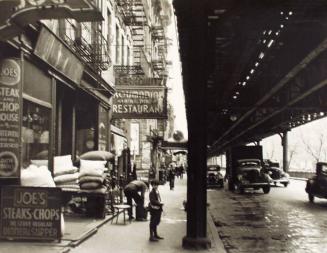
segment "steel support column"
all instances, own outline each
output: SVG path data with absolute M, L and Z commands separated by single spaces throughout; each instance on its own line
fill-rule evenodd
M 181 39 L 180 48 L 183 60 L 182 64 L 183 72 L 183 84 L 186 96 L 185 98 L 188 127 L 188 149 L 187 192 L 187 233 L 183 240 L 183 248 L 200 249 L 211 247 L 211 243 L 207 236 L 207 206 L 206 183 L 207 136 L 206 90 L 207 71 L 206 67 L 207 53 L 206 41 L 208 22 L 205 10 L 205 1 L 191 0 L 175 0 L 174 4 L 176 9 L 178 20 L 179 34 L 183 36 Z
M 283 168 L 284 172 L 288 172 L 288 142 L 288 131 L 285 131 L 280 135 L 282 140 L 283 154 Z

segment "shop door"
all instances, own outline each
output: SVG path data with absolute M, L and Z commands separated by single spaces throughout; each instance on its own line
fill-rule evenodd
M 98 114 L 99 102 L 94 98 L 90 95 L 82 91 L 77 92 L 76 105 L 76 154 L 80 155 L 89 151 L 96 150 L 98 149 Z
M 70 154 L 74 155 L 74 149 L 73 145 L 74 141 L 74 115 L 75 99 L 74 92 L 69 88 L 63 85 L 57 85 L 57 105 L 56 110 L 57 108 L 56 137 L 56 155 L 63 155 Z

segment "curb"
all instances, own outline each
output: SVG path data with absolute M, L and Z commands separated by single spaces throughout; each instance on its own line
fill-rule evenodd
M 305 178 L 300 178 L 294 177 L 290 177 L 290 179 L 302 181 L 306 181 L 309 179 Z
M 209 211 L 207 211 L 207 218 L 208 232 L 210 233 L 211 245 L 212 246 L 210 250 L 216 253 L 227 253 L 221 240 L 219 236 L 215 225 Z
M 115 218 L 118 214 L 117 212 L 116 214 L 115 214 L 104 219 L 104 220 L 94 227 L 90 229 L 84 233 L 77 239 L 70 242 L 68 246 L 71 247 L 75 247 L 79 245 L 86 240 L 96 233 L 97 233 L 98 229 L 109 221 L 110 221 Z M 69 250 L 67 251 L 68 253 L 69 251 Z M 65 251 L 63 252 L 64 253 L 65 253 Z

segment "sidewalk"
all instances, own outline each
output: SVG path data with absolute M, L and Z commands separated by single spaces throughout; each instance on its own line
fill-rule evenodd
M 149 242 L 149 221 L 142 222 L 134 221 L 123 226 L 122 215 L 119 216 L 118 225 L 115 221 L 111 224 L 112 217 L 108 216 L 102 220 L 89 219 L 84 217 L 71 219 L 67 217 L 65 221 L 66 230 L 63 238 L 61 242 L 16 242 L 0 241 L 0 252 L 31 253 L 60 253 L 64 252 L 75 253 L 106 253 L 110 252 L 121 253 L 167 253 L 190 252 L 182 248 L 182 240 L 186 233 L 186 215 L 182 204 L 186 197 L 186 178 L 175 180 L 175 189 L 170 192 L 168 183 L 159 187 L 162 199 L 165 204 L 161 222 L 158 228 L 158 233 L 166 239 L 156 242 Z M 196 252 L 209 252 L 224 253 L 226 252 L 219 237 L 215 226 L 211 217 L 208 212 L 208 238 L 211 240 L 212 248 L 208 250 L 201 250 Z M 149 197 L 147 192 L 146 197 Z
M 168 184 L 159 186 L 159 190 L 161 194 L 162 199 L 165 204 L 161 223 L 158 227 L 158 233 L 166 239 L 156 242 L 149 242 L 149 221 L 143 222 L 134 221 L 130 224 L 123 225 L 120 219 L 119 224 L 109 223 L 99 229 L 97 233 L 87 240 L 75 248 L 71 249 L 69 253 L 92 253 L 90 252 L 103 253 L 111 252 L 120 253 L 169 253 L 188 252 L 192 250 L 186 250 L 182 248 L 182 240 L 186 233 L 186 214 L 183 208 L 182 204 L 186 197 L 186 179 L 176 179 L 175 184 L 175 189 L 170 192 Z M 208 250 L 200 250 L 196 252 L 211 252 L 222 253 L 226 252 L 218 235 L 217 231 L 210 215 L 208 215 L 208 236 L 211 240 L 212 248 Z

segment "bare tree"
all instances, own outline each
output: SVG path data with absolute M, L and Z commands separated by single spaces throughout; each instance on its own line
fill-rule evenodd
M 324 143 L 325 137 L 323 133 L 320 133 L 318 137 L 318 140 L 315 145 L 311 144 L 308 140 L 306 140 L 301 131 L 301 139 L 303 144 L 306 151 L 315 161 L 315 162 L 319 162 L 322 157 L 322 155 L 323 153 L 326 158 L 326 150 L 324 146 Z
M 274 143 L 271 144 L 271 148 L 270 150 L 266 150 L 265 152 L 266 156 L 267 159 L 272 160 L 274 159 L 275 151 L 275 147 Z
M 290 168 L 290 167 L 292 160 L 297 153 L 297 144 L 293 145 L 291 147 L 291 144 L 288 148 L 288 166 L 286 167 Z

